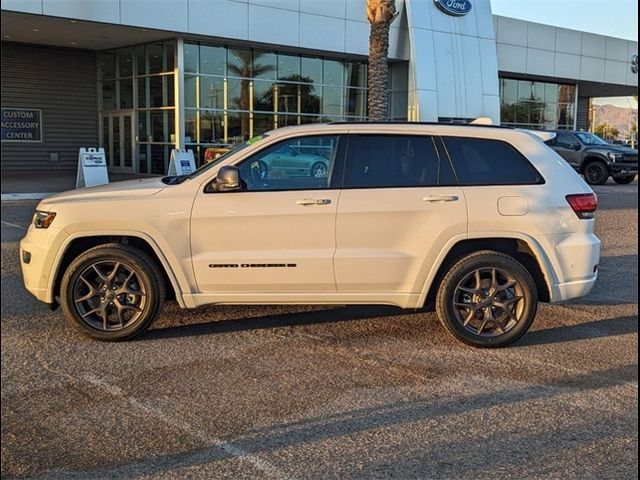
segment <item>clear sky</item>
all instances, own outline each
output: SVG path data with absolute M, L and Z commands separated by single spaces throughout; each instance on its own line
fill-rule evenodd
M 637 41 L 638 37 L 638 0 L 490 0 L 493 14 L 521 19 L 529 21 L 600 34 Z

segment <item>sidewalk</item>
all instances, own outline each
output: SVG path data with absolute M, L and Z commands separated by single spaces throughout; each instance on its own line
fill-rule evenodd
M 2 200 L 24 200 L 39 199 L 43 198 L 49 194 L 74 189 L 76 182 L 76 172 L 75 171 L 25 172 L 9 172 L 3 171 L 1 175 L 1 188 Z M 110 183 L 126 180 L 155 176 L 156 175 L 138 174 L 109 173 L 109 177 Z

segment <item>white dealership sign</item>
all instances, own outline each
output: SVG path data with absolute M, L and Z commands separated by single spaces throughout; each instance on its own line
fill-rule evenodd
M 78 158 L 78 168 L 76 180 L 76 188 L 100 185 L 109 183 L 106 158 L 105 152 L 103 148 L 80 148 Z
M 167 175 L 172 176 L 188 175 L 196 169 L 195 164 L 194 155 L 192 150 L 176 149 L 172 149 L 169 166 Z

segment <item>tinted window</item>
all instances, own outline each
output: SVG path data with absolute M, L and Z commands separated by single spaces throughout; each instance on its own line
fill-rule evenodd
M 454 183 L 451 169 L 447 160 L 441 163 L 432 138 L 425 136 L 383 135 L 359 135 L 350 137 L 348 149 L 348 156 L 344 180 L 344 187 L 360 188 L 373 187 L 388 187 L 431 186 Z
M 561 133 L 557 135 L 555 144 L 558 146 L 566 148 L 571 147 L 569 146 L 574 145 L 578 144 L 578 142 L 576 138 L 569 134 Z
M 464 185 L 504 185 L 531 184 L 544 183 L 539 174 L 524 156 L 507 143 L 498 140 L 452 137 L 442 137 L 452 160 L 456 174 L 460 183 Z
M 267 148 L 257 153 L 238 165 L 241 178 L 246 182 L 248 191 L 288 190 L 300 190 L 329 188 L 337 151 L 338 137 L 334 136 L 314 136 L 312 137 L 300 137 L 284 141 Z

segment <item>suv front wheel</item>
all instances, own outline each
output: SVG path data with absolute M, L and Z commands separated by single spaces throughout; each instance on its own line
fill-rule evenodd
M 124 244 L 108 244 L 95 247 L 83 253 L 69 265 L 64 274 L 61 285 L 61 303 L 66 319 L 75 329 L 88 336 L 97 340 L 110 341 L 129 339 L 141 333 L 148 328 L 160 309 L 164 301 L 165 291 L 163 276 L 157 265 L 149 256 L 139 249 Z
M 481 251 L 469 255 L 458 261 L 444 278 L 440 286 L 436 300 L 436 309 L 441 322 L 450 333 L 463 342 L 478 347 L 501 347 L 509 345 L 526 333 L 533 321 L 537 310 L 537 292 L 535 284 L 531 276 L 524 266 L 510 256 L 495 251 Z

